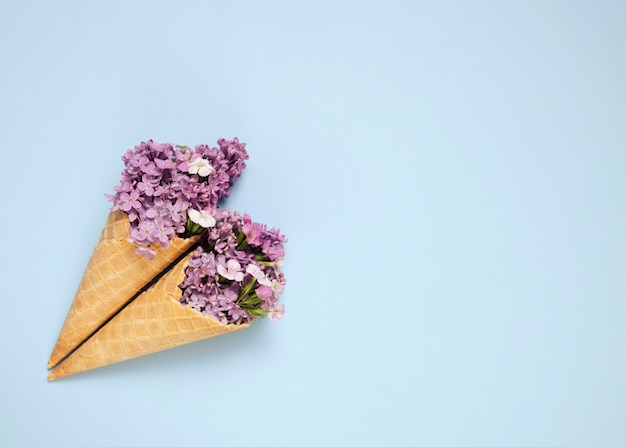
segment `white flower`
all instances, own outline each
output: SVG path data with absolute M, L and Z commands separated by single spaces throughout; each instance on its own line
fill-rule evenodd
M 213 171 L 213 167 L 209 163 L 207 159 L 199 158 L 195 160 L 188 163 L 188 173 L 193 174 L 197 174 L 202 177 L 206 177 Z
M 246 272 L 250 274 L 255 278 L 256 278 L 259 284 L 272 288 L 272 282 L 268 279 L 263 271 L 255 264 L 249 264 L 246 270 Z
M 217 271 L 222 277 L 239 282 L 243 281 L 244 274 L 241 270 L 241 266 L 235 259 L 229 259 L 226 264 L 226 268 L 220 263 L 217 264 Z
M 216 222 L 215 218 L 205 210 L 200 210 L 200 211 L 193 209 L 188 209 L 188 215 L 191 221 L 199 225 L 204 228 L 207 228 L 215 226 Z
M 271 288 L 277 297 L 283 290 L 283 285 L 279 282 L 275 280 L 272 280 L 271 285 L 268 287 L 272 287 Z

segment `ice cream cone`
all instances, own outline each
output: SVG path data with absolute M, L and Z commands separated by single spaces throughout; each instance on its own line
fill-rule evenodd
M 105 226 L 89 261 L 48 363 L 48 369 L 53 368 L 115 314 L 160 273 L 182 256 L 197 242 L 198 237 L 185 239 L 179 238 L 171 239 L 168 249 L 156 248 L 157 253 L 153 260 L 149 261 L 135 253 L 136 245 L 126 240 L 130 235 L 128 215 L 121 211 L 113 211 L 109 215 Z
M 189 256 L 175 266 L 147 290 L 141 294 L 75 351 L 48 376 L 48 380 L 52 380 L 179 346 L 248 327 L 250 324 L 232 325 L 223 324 L 179 302 L 182 292 L 178 285 L 182 282 Z

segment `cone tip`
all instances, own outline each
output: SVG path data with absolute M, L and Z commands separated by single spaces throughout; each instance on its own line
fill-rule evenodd
M 47 363 L 47 369 L 52 369 L 59 364 L 61 359 L 58 353 L 57 347 L 55 345 L 55 348 L 50 356 L 50 357 Z
M 74 374 L 76 374 L 72 372 L 68 372 L 62 365 L 52 370 L 47 377 L 48 382 L 51 382 L 64 377 Z

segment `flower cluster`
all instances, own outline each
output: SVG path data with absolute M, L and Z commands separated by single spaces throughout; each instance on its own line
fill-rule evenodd
M 280 319 L 284 312 L 284 305 L 278 305 L 278 300 L 285 284 L 285 279 L 279 268 L 283 264 L 284 251 L 283 244 L 287 239 L 276 229 L 269 229 L 264 225 L 252 221 L 249 216 L 226 210 L 216 212 L 214 225 L 204 234 L 200 245 L 192 254 L 185 272 L 185 278 L 179 286 L 182 290 L 181 303 L 186 305 L 225 324 L 240 324 L 250 322 L 253 318 L 267 316 L 273 321 Z
M 125 164 L 120 185 L 114 188 L 116 193 L 108 197 L 114 204 L 111 210 L 121 210 L 127 213 L 131 224 L 129 240 L 137 245 L 137 253 L 151 260 L 156 253 L 152 244 L 158 244 L 163 248 L 167 248 L 171 239 L 175 237 L 191 235 L 190 226 L 195 223 L 207 228 L 210 221 L 205 218 L 215 209 L 220 198 L 227 196 L 235 178 L 241 175 L 248 155 L 244 144 L 235 138 L 231 140 L 219 139 L 217 147 L 212 148 L 206 145 L 200 145 L 193 148 L 156 143 L 151 140 L 142 143 L 126 153 L 122 158 Z M 188 216 L 194 217 L 191 221 Z

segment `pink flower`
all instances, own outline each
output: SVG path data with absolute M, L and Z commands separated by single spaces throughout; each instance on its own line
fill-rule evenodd
M 273 297 L 273 291 L 271 288 L 264 285 L 261 285 L 256 289 L 256 293 L 259 297 L 267 299 L 269 299 Z
M 271 321 L 275 322 L 281 319 L 285 313 L 284 304 L 282 304 L 270 310 L 268 317 Z
M 247 241 L 249 245 L 258 246 L 260 243 L 260 238 L 262 230 L 262 225 L 258 223 L 252 222 L 251 218 L 248 214 L 244 214 L 243 219 L 244 223 L 242 227 L 242 231 L 246 236 Z
M 274 241 L 269 239 L 264 242 L 262 249 L 264 253 L 268 256 L 271 261 L 276 260 L 274 259 L 284 258 L 284 249 L 281 243 L 277 243 Z

